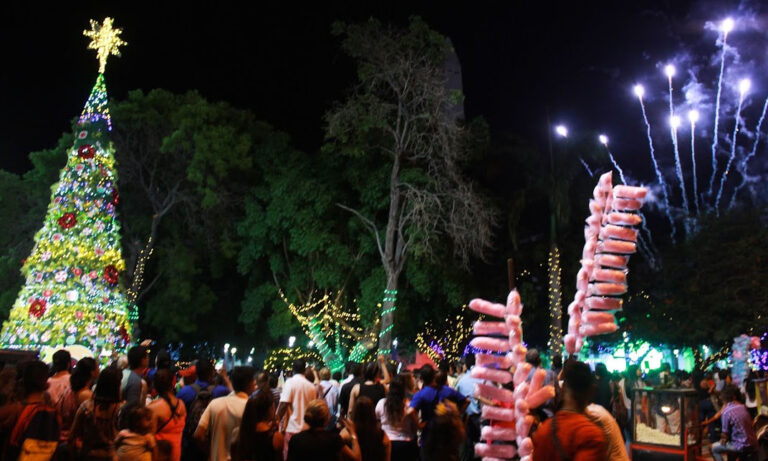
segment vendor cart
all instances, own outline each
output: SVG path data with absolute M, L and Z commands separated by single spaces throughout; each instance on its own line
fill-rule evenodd
M 693 389 L 664 389 L 643 388 L 634 390 L 632 397 L 632 439 L 630 447 L 632 461 L 695 461 L 701 452 L 701 434 L 699 420 L 697 396 Z

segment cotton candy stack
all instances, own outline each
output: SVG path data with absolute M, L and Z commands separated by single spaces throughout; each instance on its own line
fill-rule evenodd
M 636 252 L 637 231 L 636 226 L 642 222 L 642 217 L 638 214 L 647 193 L 647 188 L 621 185 L 612 187 L 612 173 L 608 172 L 601 176 L 589 204 L 591 215 L 586 219 L 585 234 L 585 243 L 581 262 L 582 266 L 577 275 L 577 290 L 574 300 L 568 307 L 569 321 L 568 332 L 564 340 L 566 351 L 570 354 L 580 351 L 585 337 L 611 333 L 619 329 L 613 314 L 623 306 L 621 297 L 627 290 L 627 267 L 630 255 Z
M 528 409 L 538 407 L 556 395 L 553 386 L 542 386 L 547 372 L 541 369 L 537 370 L 528 384 L 526 380 L 531 370 L 531 365 L 525 362 L 526 349 L 522 342 L 522 325 L 521 320 L 522 306 L 518 292 L 514 289 L 508 296 L 506 305 L 492 303 L 481 299 L 474 299 L 468 304 L 472 310 L 501 320 L 477 321 L 474 326 L 475 337 L 471 342 L 473 347 L 489 352 L 476 354 L 476 365 L 471 372 L 472 376 L 488 383 L 476 385 L 473 395 L 508 404 L 508 408 L 485 405 L 482 410 L 482 420 L 516 422 L 515 429 L 496 427 L 487 424 L 482 427 L 481 438 L 483 442 L 475 445 L 475 455 L 486 461 L 507 460 L 519 455 L 522 461 L 529 461 L 533 451 L 533 445 L 528 435 L 533 419 Z M 514 391 L 503 389 L 498 385 L 514 382 Z

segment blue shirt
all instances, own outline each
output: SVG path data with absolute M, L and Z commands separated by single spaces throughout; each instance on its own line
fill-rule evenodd
M 722 434 L 729 434 L 730 442 L 736 449 L 741 451 L 748 447 L 756 448 L 758 444 L 755 431 L 752 424 L 752 420 L 745 406 L 738 403 L 730 402 L 724 408 L 721 414 L 722 428 Z
M 434 416 L 435 409 L 438 403 L 446 399 L 450 400 L 460 406 L 467 398 L 457 391 L 446 385 L 438 390 L 436 387 L 428 386 L 424 388 L 413 396 L 410 406 L 416 410 L 421 412 L 421 419 L 428 423 Z
M 473 377 L 467 372 L 457 383 L 457 391 L 461 394 L 470 398 L 470 402 L 465 412 L 470 415 L 480 414 L 480 406 L 478 401 L 473 396 L 475 385 L 484 381 Z
M 126 403 L 132 405 L 144 406 L 145 402 L 141 402 L 142 386 L 142 378 L 135 371 L 128 369 L 123 370 L 121 385 L 121 390 L 122 396 Z
M 198 395 L 195 389 L 192 385 L 186 385 L 177 393 L 177 397 L 184 402 L 187 409 Z M 218 385 L 213 389 L 212 398 L 216 398 L 226 396 L 230 394 L 230 390 L 226 386 Z M 201 389 L 205 389 L 210 385 L 206 382 L 198 380 L 194 383 Z

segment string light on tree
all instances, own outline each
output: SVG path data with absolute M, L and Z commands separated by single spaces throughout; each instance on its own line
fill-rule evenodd
M 465 304 L 459 314 L 447 318 L 436 324 L 430 321 L 426 323 L 416 338 L 416 344 L 418 349 L 428 355 L 434 362 L 438 363 L 444 360 L 455 362 L 461 358 L 472 335 L 473 323 L 470 312 Z
M 289 347 L 287 348 L 275 348 L 270 351 L 263 364 L 264 370 L 273 373 L 290 369 L 294 361 L 298 359 L 303 359 L 309 364 L 314 364 L 321 367 L 324 364 L 322 358 L 317 352 L 299 347 Z
M 327 294 L 315 300 L 311 300 L 301 305 L 297 305 L 289 301 L 282 291 L 279 295 L 291 313 L 298 321 L 307 336 L 313 343 L 314 348 L 319 352 L 328 366 L 333 371 L 341 370 L 347 360 L 360 362 L 366 357 L 371 349 L 375 347 L 377 340 L 376 333 L 380 320 L 375 321 L 367 328 L 362 327 L 360 314 L 357 305 L 354 310 L 344 308 L 340 302 L 342 297 L 339 291 L 333 299 Z
M 561 269 L 559 248 L 555 245 L 553 245 L 548 255 L 548 295 L 550 322 L 548 343 L 547 344 L 550 351 L 556 354 L 560 354 L 562 349 L 562 302 L 561 279 Z

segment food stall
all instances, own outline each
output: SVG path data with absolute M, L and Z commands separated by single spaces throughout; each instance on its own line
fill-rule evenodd
M 634 390 L 632 397 L 633 423 L 633 432 L 630 448 L 632 461 L 695 461 L 701 452 L 701 434 L 699 421 L 697 395 L 693 389 L 664 389 L 642 388 Z

